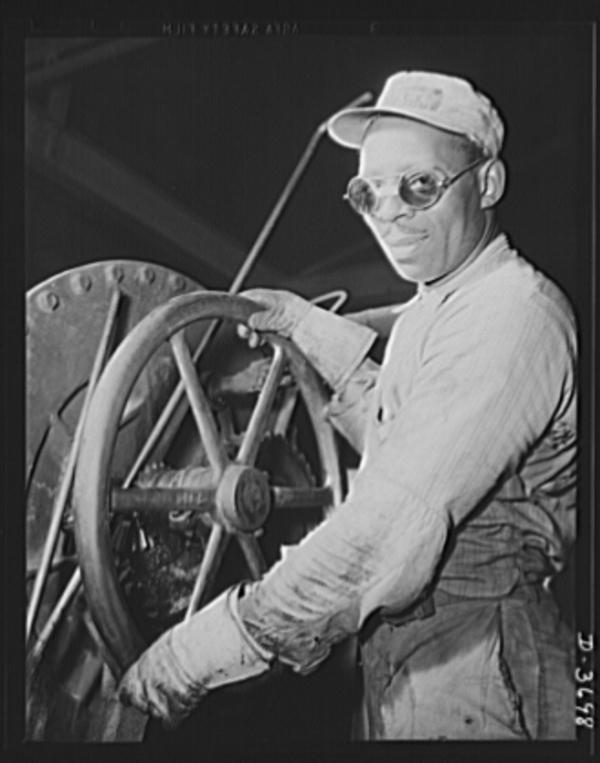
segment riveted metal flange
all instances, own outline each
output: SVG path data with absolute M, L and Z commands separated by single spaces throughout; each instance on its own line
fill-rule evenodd
M 57 293 L 48 289 L 42 289 L 36 296 L 35 303 L 42 312 L 49 313 L 53 312 L 60 306 L 60 299 Z
M 122 293 L 122 308 L 119 312 L 116 336 L 118 342 L 150 311 L 173 296 L 173 283 L 180 284 L 180 293 L 201 289 L 200 285 L 170 269 L 156 264 L 127 260 L 110 260 L 84 265 L 56 275 L 31 289 L 26 296 L 26 391 L 27 562 L 29 569 L 36 568 L 48 528 L 59 477 L 69 452 L 92 365 L 114 288 L 118 285 Z M 158 357 L 140 380 L 138 399 L 141 411 L 145 405 L 158 406 L 165 390 L 177 376 L 175 370 L 165 357 Z M 141 442 L 144 435 L 140 417 L 139 426 L 128 427 L 129 446 L 135 451 L 135 443 Z
M 82 272 L 77 272 L 72 274 L 69 280 L 70 287 L 74 294 L 79 295 L 84 294 L 90 290 L 92 286 L 92 279 L 89 274 Z
M 184 277 L 178 274 L 174 274 L 171 276 L 169 276 L 168 283 L 173 292 L 178 293 L 183 292 L 185 288 L 186 283 Z
M 156 272 L 152 267 L 148 266 L 144 266 L 139 269 L 138 276 L 140 283 L 147 285 L 153 284 L 156 279 Z
M 105 274 L 106 282 L 111 285 L 115 285 L 120 283 L 123 281 L 125 274 L 123 266 L 118 264 L 110 264 L 105 267 Z

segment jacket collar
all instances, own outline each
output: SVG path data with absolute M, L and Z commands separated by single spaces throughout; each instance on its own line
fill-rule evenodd
M 469 257 L 455 270 L 443 278 L 430 285 L 420 283 L 417 288 L 417 296 L 427 300 L 434 300 L 441 303 L 459 288 L 474 282 L 496 269 L 515 256 L 515 251 L 511 248 L 506 235 L 501 233 L 488 243 L 486 247 L 474 255 Z

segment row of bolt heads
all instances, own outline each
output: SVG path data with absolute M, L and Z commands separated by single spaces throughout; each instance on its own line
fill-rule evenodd
M 43 290 L 37 295 L 36 302 L 39 308 L 45 312 L 53 312 L 60 306 L 60 299 L 57 293 L 51 290 Z M 90 275 L 83 273 L 75 273 L 70 277 L 69 282 L 72 292 L 78 296 L 90 291 L 93 281 Z M 126 273 L 122 267 L 113 265 L 105 269 L 106 282 L 113 285 L 123 281 Z M 139 268 L 136 274 L 138 281 L 144 285 L 151 285 L 156 279 L 156 271 L 149 267 Z M 186 282 L 183 276 L 175 274 L 171 274 L 166 281 L 173 292 L 181 291 L 185 288 Z

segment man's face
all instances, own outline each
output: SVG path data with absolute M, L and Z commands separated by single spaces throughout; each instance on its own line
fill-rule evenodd
M 442 131 L 411 120 L 394 117 L 384 117 L 377 120 L 368 131 L 360 150 L 359 175 L 371 179 L 390 179 L 381 184 L 377 181 L 382 198 L 374 215 L 366 215 L 365 219 L 395 271 L 405 280 L 417 282 L 430 282 L 445 276 L 458 268 L 474 249 L 483 234 L 485 219 L 481 204 L 476 170 L 468 172 L 448 188 L 436 204 L 426 210 L 415 210 L 406 205 L 395 192 L 398 186 L 399 176 L 421 170 L 437 169 L 452 177 L 469 163 L 452 138 Z

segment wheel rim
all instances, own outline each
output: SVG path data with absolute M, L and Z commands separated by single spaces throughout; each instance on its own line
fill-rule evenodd
M 222 319 L 244 324 L 257 306 L 248 300 L 215 292 L 205 292 L 176 297 L 155 310 L 136 326 L 117 349 L 100 380 L 92 400 L 84 428 L 74 487 L 74 529 L 82 576 L 90 609 L 105 646 L 112 658 L 115 672 L 124 671 L 147 646 L 131 614 L 119 581 L 111 531 L 111 469 L 123 413 L 131 393 L 142 370 L 164 343 L 169 343 L 213 477 L 212 482 L 216 508 L 212 514 L 212 526 L 192 596 L 205 597 L 231 537 L 236 538 L 244 554 L 252 576 L 259 577 L 265 566 L 254 535 L 235 531 L 236 520 L 245 521 L 249 530 L 265 521 L 259 510 L 265 499 L 264 486 L 254 466 L 261 438 L 265 434 L 266 416 L 274 403 L 284 362 L 288 363 L 305 405 L 313 432 L 324 477 L 334 504 L 340 503 L 342 490 L 334 435 L 321 412 L 327 398 L 314 370 L 290 342 L 274 336 L 268 338 L 274 350 L 270 367 L 233 463 L 224 452 L 209 403 L 198 380 L 184 334 L 186 328 L 200 321 Z M 285 502 L 291 496 L 280 491 L 275 499 Z

